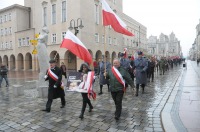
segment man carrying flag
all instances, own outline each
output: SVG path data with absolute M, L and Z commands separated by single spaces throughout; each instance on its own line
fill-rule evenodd
M 109 80 L 111 94 L 115 104 L 116 108 L 115 115 L 115 119 L 118 120 L 119 120 L 121 114 L 122 106 L 122 101 L 123 95 L 125 91 L 125 80 L 133 89 L 134 85 L 133 82 L 129 74 L 124 68 L 120 66 L 120 61 L 118 59 L 114 59 L 113 62 L 113 66 L 110 70 L 109 69 L 107 73 L 104 73 L 104 74 Z
M 47 73 L 44 78 L 46 82 L 48 79 L 49 81 L 48 96 L 48 100 L 46 105 L 46 109 L 42 110 L 43 111 L 50 112 L 52 103 L 53 101 L 53 99 L 60 98 L 61 100 L 61 107 L 59 108 L 64 108 L 65 106 L 66 101 L 65 100 L 65 95 L 63 86 L 64 86 L 62 82 L 61 83 L 62 77 L 62 72 L 60 68 L 56 66 L 56 61 L 53 59 L 49 61 L 50 65 L 50 67 L 47 71 Z

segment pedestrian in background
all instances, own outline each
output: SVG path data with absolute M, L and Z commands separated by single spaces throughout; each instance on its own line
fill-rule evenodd
M 67 78 L 66 71 L 67 73 L 67 69 L 64 63 L 65 62 L 62 62 L 60 67 L 62 71 L 62 75 L 66 76 L 64 77 Z
M 99 79 L 100 89 L 99 95 L 103 94 L 102 87 L 103 89 L 103 85 L 107 84 L 108 90 L 109 92 L 109 82 L 107 78 L 105 78 L 104 73 L 108 71 L 111 67 L 111 64 L 108 60 L 107 55 L 106 57 L 102 59 L 103 60 L 99 62 L 99 66 L 97 75 L 99 75 Z
M 51 106 L 54 98 L 55 99 L 60 98 L 61 100 L 61 107 L 59 108 L 64 108 L 65 106 L 66 100 L 65 102 L 65 97 L 64 88 L 61 81 L 62 81 L 62 70 L 58 67 L 56 65 L 56 61 L 53 59 L 52 59 L 48 62 L 50 63 L 50 67 L 47 71 L 47 73 L 44 78 L 46 82 L 48 79 L 49 81 L 48 96 L 48 100 L 46 104 L 46 109 L 45 109 L 41 111 L 50 112 L 51 110 Z
M 1 87 L 1 86 L 3 79 L 6 81 L 6 87 L 10 86 L 9 85 L 8 79 L 7 76 L 8 70 L 6 66 L 7 65 L 2 64 L 0 68 L 0 89 Z
M 134 62 L 135 66 L 134 66 L 135 68 L 134 73 L 135 71 L 136 83 L 136 96 L 138 96 L 139 87 L 141 84 L 142 89 L 142 93 L 144 93 L 144 89 L 147 82 L 147 73 L 148 63 L 146 59 L 142 57 L 143 54 L 140 50 L 138 53 L 138 57 Z

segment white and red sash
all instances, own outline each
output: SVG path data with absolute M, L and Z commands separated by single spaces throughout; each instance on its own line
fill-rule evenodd
M 55 81 L 59 80 L 58 79 L 58 76 L 56 74 L 52 72 L 50 68 L 48 70 L 48 75 Z M 64 89 L 64 84 L 61 80 L 61 88 Z
M 118 81 L 124 86 L 123 90 L 125 93 L 125 81 L 122 76 L 120 72 L 119 73 L 118 69 L 116 69 L 113 65 L 112 70 L 112 72 Z

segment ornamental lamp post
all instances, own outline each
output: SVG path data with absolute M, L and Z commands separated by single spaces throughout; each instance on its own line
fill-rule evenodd
M 79 18 L 75 21 L 73 18 L 70 22 L 70 27 L 67 29 L 72 30 L 74 29 L 75 31 L 75 35 L 76 37 L 79 32 L 79 28 L 82 29 L 84 27 L 82 23 L 82 20 L 83 19 Z

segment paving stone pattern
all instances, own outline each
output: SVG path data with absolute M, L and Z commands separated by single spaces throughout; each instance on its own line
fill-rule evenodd
M 144 94 L 142 94 L 141 89 L 138 97 L 134 96 L 135 92 L 129 88 L 128 89 L 123 99 L 123 103 L 122 114 L 119 121 L 114 120 L 114 114 L 115 108 L 114 103 L 110 94 L 107 90 L 106 84 L 103 89 L 103 94 L 100 96 L 97 95 L 97 99 L 94 101 L 92 101 L 94 108 L 92 112 L 88 112 L 88 106 L 83 118 L 85 119 L 81 120 L 78 118 L 81 110 L 82 102 L 82 98 L 80 93 L 67 93 L 65 99 L 66 97 L 66 107 L 63 109 L 60 108 L 60 99 L 53 100 L 52 109 L 50 113 L 41 112 L 41 109 L 44 109 L 46 104 L 47 99 L 37 98 L 37 93 L 33 90 L 26 91 L 26 95 L 18 97 L 14 97 L 12 93 L 12 86 L 8 88 L 4 87 L 0 89 L 0 131 L 4 131 L 9 132 L 13 131 L 30 132 L 50 132 L 54 131 L 61 132 L 107 132 L 105 131 L 114 132 L 154 132 L 159 132 L 163 131 L 161 121 L 160 114 L 166 102 L 175 82 L 180 74 L 182 69 L 179 67 L 175 67 L 174 69 L 169 71 L 164 75 L 160 75 L 155 71 L 155 78 L 154 82 L 148 83 Z M 11 85 L 17 84 L 21 84 L 26 80 L 22 79 L 11 78 L 10 81 Z M 98 94 L 99 89 L 98 80 L 96 80 L 95 85 L 95 90 Z M 29 94 L 33 92 L 33 95 Z

